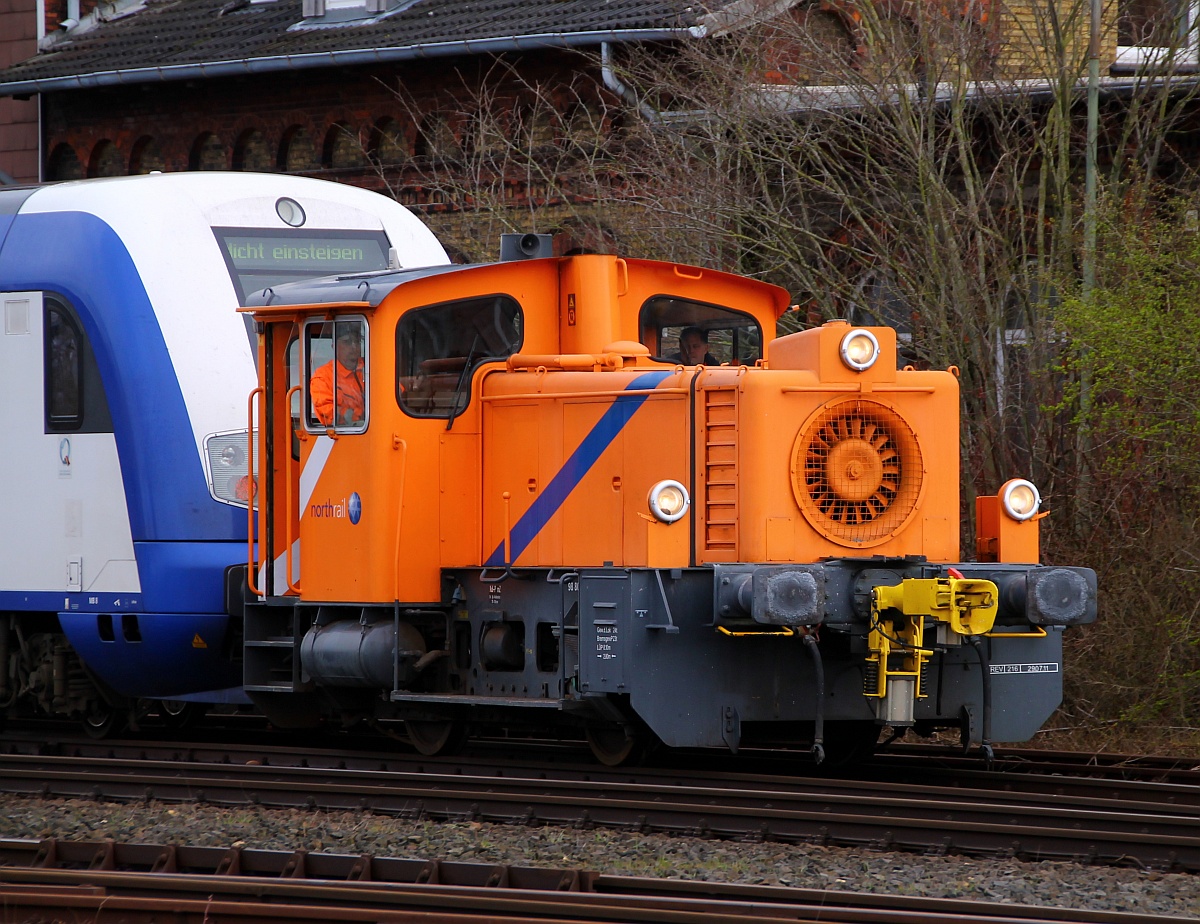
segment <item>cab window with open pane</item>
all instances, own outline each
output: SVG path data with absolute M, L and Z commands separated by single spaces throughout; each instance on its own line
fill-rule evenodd
M 763 338 L 761 327 L 752 316 L 732 309 L 676 297 L 663 295 L 650 298 L 643 304 L 639 316 L 639 328 L 643 342 L 655 357 L 670 362 L 682 362 L 680 339 L 689 328 L 697 329 L 706 343 L 702 355 L 706 364 L 752 365 L 762 358 Z
M 470 401 L 471 371 L 484 362 L 505 359 L 520 348 L 523 335 L 523 318 L 520 306 L 512 296 L 497 294 L 449 302 L 413 310 L 403 316 L 397 326 L 397 400 L 404 411 L 412 416 L 450 418 L 462 412 Z
M 368 414 L 367 324 L 362 317 L 347 317 L 329 321 L 311 321 L 304 325 L 304 349 L 306 381 L 305 421 L 309 429 L 319 430 L 333 429 L 344 432 L 360 432 L 366 429 Z

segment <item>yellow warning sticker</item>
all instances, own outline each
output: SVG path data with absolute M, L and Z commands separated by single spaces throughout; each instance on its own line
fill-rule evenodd
M 192 648 L 207 648 L 207 644 L 197 632 L 193 637 L 192 644 Z

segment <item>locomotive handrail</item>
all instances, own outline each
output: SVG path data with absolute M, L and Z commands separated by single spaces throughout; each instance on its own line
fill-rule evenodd
M 577 398 L 584 393 L 590 398 L 615 397 L 645 394 L 651 396 L 676 395 L 688 395 L 690 390 L 686 387 L 678 387 L 666 388 L 627 389 L 610 389 L 582 392 L 548 392 L 544 391 L 530 392 L 515 392 L 492 395 L 484 395 L 479 399 L 486 402 L 534 398 L 551 400 L 549 399 Z
M 285 548 L 286 579 L 288 588 L 297 595 L 301 595 L 301 588 L 293 581 L 293 544 L 294 540 L 292 532 L 293 518 L 293 465 L 295 461 L 291 452 L 286 452 L 285 458 L 286 505 L 285 528 Z M 284 397 L 284 408 L 290 408 L 293 393 L 299 393 L 301 389 L 300 384 L 289 388 Z M 298 526 L 299 515 L 297 511 L 296 520 Z
M 591 371 L 597 366 L 607 369 L 623 369 L 625 357 L 617 353 L 593 354 L 582 353 L 576 354 L 517 354 L 509 355 L 506 365 L 509 371 L 532 368 L 544 367 L 572 371 Z
M 991 638 L 1029 638 L 1034 639 L 1047 637 L 1045 628 L 1038 626 L 1032 626 L 1031 631 L 1013 632 L 999 632 L 991 631 L 984 633 L 984 637 Z
M 392 441 L 393 449 L 400 452 L 401 456 L 398 468 L 398 493 L 399 501 L 396 512 L 395 546 L 393 559 L 395 564 L 394 571 L 394 599 L 399 602 L 400 596 L 400 570 L 401 536 L 403 501 L 405 494 L 405 486 L 407 455 L 407 442 L 393 433 Z
M 863 386 L 868 385 L 871 392 L 930 394 L 936 393 L 936 386 L 905 386 L 874 382 L 869 383 L 856 381 L 848 383 L 825 383 L 810 385 L 798 385 L 782 386 L 780 390 L 783 394 L 798 393 L 811 393 L 816 392 L 827 393 L 836 392 L 857 393 L 863 390 Z
M 255 539 L 254 518 L 255 512 L 254 499 L 257 493 L 257 473 L 254 469 L 255 454 L 253 453 L 255 397 L 265 393 L 264 387 L 260 386 L 251 390 L 248 399 L 247 454 L 248 468 L 251 472 L 250 493 L 247 505 L 247 531 L 248 557 L 247 587 L 254 596 L 264 596 L 257 587 L 255 581 L 258 566 L 255 556 Z

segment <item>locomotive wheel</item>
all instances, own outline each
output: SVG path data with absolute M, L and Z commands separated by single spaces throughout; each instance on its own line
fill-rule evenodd
M 589 726 L 586 731 L 586 738 L 593 755 L 601 764 L 611 767 L 617 767 L 634 763 L 641 757 L 645 746 L 645 739 L 624 726 L 610 725 L 612 726 Z
M 455 721 L 422 721 L 408 720 L 404 722 L 407 735 L 411 744 L 421 755 L 428 756 L 451 755 L 458 752 L 465 744 L 468 737 L 465 724 Z
M 180 730 L 192 727 L 206 714 L 208 706 L 203 703 L 166 700 L 159 700 L 157 711 L 163 725 L 169 729 Z

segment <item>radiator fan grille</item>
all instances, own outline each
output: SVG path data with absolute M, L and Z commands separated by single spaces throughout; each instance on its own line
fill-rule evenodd
M 826 406 L 802 429 L 795 442 L 792 460 L 792 485 L 799 507 L 812 525 L 838 544 L 862 547 L 882 543 L 903 527 L 914 513 L 921 489 L 923 468 L 919 446 L 911 427 L 894 410 L 877 402 L 855 399 Z

